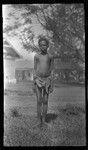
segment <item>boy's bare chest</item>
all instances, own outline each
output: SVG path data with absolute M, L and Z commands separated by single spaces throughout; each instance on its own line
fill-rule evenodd
M 43 76 L 47 74 L 50 75 L 51 59 L 51 57 L 47 55 L 40 55 L 37 57 L 37 60 L 36 64 L 37 62 L 36 66 L 36 70 L 38 74 L 39 75 L 43 75 Z
M 43 55 L 45 56 L 41 55 L 38 57 L 38 63 L 43 65 L 44 64 L 48 65 L 50 63 L 50 59 L 48 55 Z

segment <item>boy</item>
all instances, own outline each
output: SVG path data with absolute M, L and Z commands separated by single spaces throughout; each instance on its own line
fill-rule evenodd
M 50 94 L 53 90 L 52 83 L 52 73 L 54 58 L 58 58 L 60 56 L 56 55 L 58 56 L 51 56 L 51 55 L 47 53 L 47 50 L 49 46 L 49 41 L 45 38 L 40 38 L 38 42 L 40 50 L 40 53 L 35 55 L 34 60 L 34 74 L 33 79 L 34 77 L 34 83 L 37 99 L 37 115 L 40 121 L 44 123 L 45 121 L 45 117 L 47 113 L 48 104 L 48 100 L 49 92 Z

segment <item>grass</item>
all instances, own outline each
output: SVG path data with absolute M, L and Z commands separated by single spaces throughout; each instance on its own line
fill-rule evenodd
M 76 112 L 77 107 L 70 104 L 61 109 L 56 108 L 57 111 L 58 109 L 58 113 L 53 114 L 51 113 L 47 114 L 46 119 L 47 125 L 40 126 L 36 116 L 34 114 L 33 116 L 29 115 L 23 115 L 20 113 L 18 112 L 21 112 L 20 108 L 15 108 L 10 110 L 11 112 L 7 116 L 6 118 L 6 114 L 4 118 L 5 120 L 4 145 L 7 146 L 49 146 L 78 146 L 85 145 L 85 120 L 84 113 L 86 112 L 80 111 L 81 109 L 81 108 Z
M 83 88 L 74 87 L 61 87 L 58 89 L 56 89 L 54 93 L 50 96 L 49 103 L 49 109 L 48 113 L 46 117 L 46 122 L 47 124 L 41 126 L 38 121 L 38 120 L 36 116 L 36 101 L 35 96 L 31 90 L 31 87 L 27 86 L 24 87 L 20 85 L 18 85 L 11 87 L 7 88 L 4 94 L 5 94 L 5 104 L 4 125 L 4 146 L 85 146 L 86 144 L 86 138 L 85 133 L 86 135 L 85 124 L 85 119 L 84 96 L 84 92 Z

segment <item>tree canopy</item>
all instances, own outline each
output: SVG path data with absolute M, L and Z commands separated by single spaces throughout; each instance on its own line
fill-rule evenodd
M 13 10 L 11 13 L 9 13 L 7 18 L 8 22 L 14 17 L 14 20 L 12 24 L 8 24 L 3 30 L 5 34 L 12 34 L 13 36 L 17 34 L 18 34 L 18 30 L 19 30 L 19 35 L 22 41 L 23 46 L 28 50 L 29 50 L 30 46 L 34 51 L 38 50 L 38 46 L 37 45 L 36 46 L 34 41 L 35 35 L 32 29 L 32 18 L 35 17 L 37 21 L 42 27 L 45 32 L 46 30 L 46 32 L 45 36 L 49 39 L 50 43 L 50 52 L 54 54 L 55 53 L 59 53 L 62 58 L 64 57 L 68 57 L 72 59 L 72 61 L 81 62 L 83 63 L 85 60 L 85 23 L 84 19 L 85 19 L 84 9 L 84 5 L 80 3 L 81 4 L 14 4 L 10 6 L 14 9 Z M 40 33 L 37 38 L 44 35 Z M 17 17 L 16 14 L 19 13 L 19 14 Z M 22 28 L 20 31 L 19 28 L 23 27 Z

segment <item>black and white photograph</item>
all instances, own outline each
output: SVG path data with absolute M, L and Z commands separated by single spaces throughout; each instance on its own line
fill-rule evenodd
M 3 145 L 7 147 L 19 146 L 24 147 L 24 146 L 28 147 L 61 146 L 86 146 L 86 111 L 85 88 L 85 14 L 84 3 L 54 3 L 50 4 L 42 3 L 36 4 L 2 4 L 3 43 L 3 58 L 4 96 L 4 113 L 3 118 L 4 122 Z

